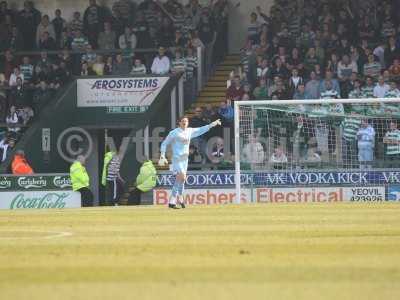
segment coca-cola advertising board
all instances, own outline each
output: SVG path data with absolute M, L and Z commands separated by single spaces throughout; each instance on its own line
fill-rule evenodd
M 81 197 L 79 192 L 67 191 L 16 191 L 12 192 L 4 192 L 0 193 L 1 198 L 0 201 L 0 209 L 52 209 L 75 208 L 81 207 Z

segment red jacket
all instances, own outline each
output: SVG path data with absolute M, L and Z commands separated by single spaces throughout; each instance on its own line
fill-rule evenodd
M 13 160 L 12 163 L 12 173 L 16 175 L 28 175 L 33 174 L 33 171 L 29 164 L 27 162 L 24 156 L 19 155 L 15 155 Z
M 238 89 L 235 85 L 236 84 L 233 84 L 227 89 L 226 94 L 226 98 L 232 100 L 241 100 L 244 94 L 244 91 L 241 85 Z

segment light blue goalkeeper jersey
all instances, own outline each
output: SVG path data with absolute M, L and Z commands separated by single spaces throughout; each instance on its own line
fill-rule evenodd
M 210 125 L 206 125 L 198 128 L 188 128 L 184 130 L 179 127 L 171 131 L 161 145 L 161 155 L 165 155 L 166 149 L 169 144 L 171 144 L 172 150 L 172 171 L 175 173 L 186 173 L 187 169 L 188 163 L 189 150 L 190 140 L 199 136 L 205 133 L 210 130 Z

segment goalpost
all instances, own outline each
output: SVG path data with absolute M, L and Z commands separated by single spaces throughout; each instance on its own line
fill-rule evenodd
M 267 172 L 271 173 L 309 171 L 348 171 L 378 169 L 392 169 L 400 167 L 400 129 L 400 102 L 400 98 L 387 98 L 383 99 L 373 98 L 369 99 L 333 99 L 303 100 L 269 100 L 235 101 L 234 108 L 235 181 L 236 197 L 237 203 L 241 202 L 242 191 L 261 186 L 257 179 L 246 177 L 245 183 L 241 175 Z

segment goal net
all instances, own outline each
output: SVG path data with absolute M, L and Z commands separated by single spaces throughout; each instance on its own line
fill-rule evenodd
M 278 100 L 264 101 L 235 101 L 235 178 L 236 192 L 239 196 L 241 189 L 246 189 L 266 186 L 267 182 L 263 176 L 273 176 L 278 181 L 283 172 L 287 177 L 299 172 L 314 172 L 331 170 L 336 172 L 347 171 L 357 172 L 379 169 L 394 169 L 400 167 L 400 99 L 396 98 L 386 99 Z M 309 185 L 311 181 L 296 182 L 297 186 Z

